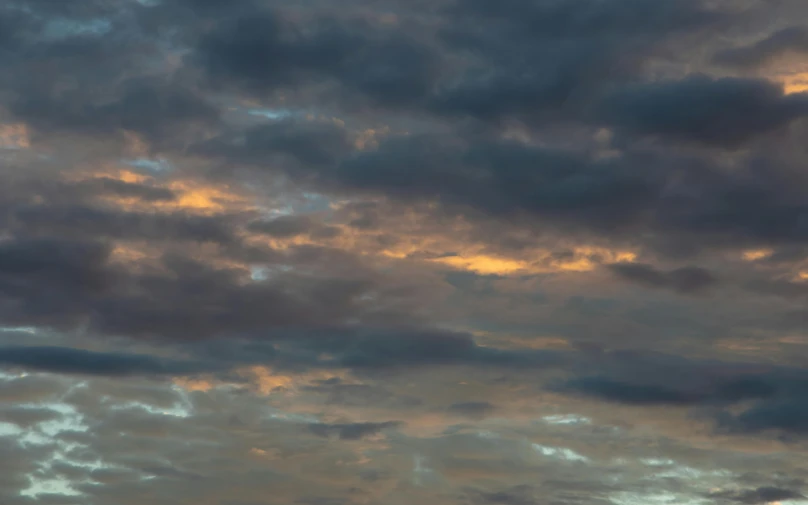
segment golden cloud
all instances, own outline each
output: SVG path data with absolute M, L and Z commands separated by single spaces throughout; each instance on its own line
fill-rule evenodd
M 600 258 L 600 261 L 610 262 L 632 262 L 636 260 L 636 254 L 631 252 L 584 246 L 574 248 L 571 257 L 567 259 L 561 259 L 555 258 L 551 250 L 542 250 L 530 251 L 533 256 L 532 261 L 480 254 L 460 254 L 451 256 L 435 258 L 430 261 L 450 267 L 454 269 L 468 271 L 484 275 L 518 275 L 563 272 L 588 272 L 594 270 L 600 263 L 593 258 Z
M 755 261 L 766 258 L 772 255 L 774 251 L 770 249 L 759 249 L 755 250 L 750 250 L 742 252 L 742 258 L 746 261 Z
M 791 94 L 800 93 L 808 91 L 808 72 L 803 73 L 799 73 L 787 76 L 782 80 L 784 87 L 784 92 L 787 94 Z

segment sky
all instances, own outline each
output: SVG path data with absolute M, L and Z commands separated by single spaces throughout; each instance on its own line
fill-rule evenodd
M 793 0 L 6 0 L 0 6 L 0 504 L 12 505 L 808 505 L 808 60 L 808 2 Z

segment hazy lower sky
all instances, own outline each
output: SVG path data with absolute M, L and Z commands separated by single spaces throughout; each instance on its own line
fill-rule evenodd
M 794 0 L 5 0 L 0 7 L 0 505 L 808 505 L 808 69 L 808 2 Z

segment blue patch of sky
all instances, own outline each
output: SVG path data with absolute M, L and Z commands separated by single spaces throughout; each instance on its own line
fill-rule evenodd
M 164 158 L 148 159 L 150 158 L 139 158 L 135 159 L 124 160 L 124 163 L 129 166 L 139 170 L 143 170 L 154 173 L 166 172 L 171 170 L 172 166 L 170 162 Z
M 104 35 L 112 29 L 112 24 L 108 19 L 99 18 L 85 21 L 80 21 L 65 19 L 58 19 L 49 21 L 45 26 L 42 35 L 45 39 L 56 40 L 76 36 Z
M 265 118 L 272 120 L 277 120 L 286 118 L 295 115 L 294 111 L 287 109 L 283 109 L 264 108 L 260 109 L 249 109 L 248 114 L 252 116 L 257 116 Z

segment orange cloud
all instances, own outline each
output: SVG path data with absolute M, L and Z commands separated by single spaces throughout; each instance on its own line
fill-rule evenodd
M 160 202 L 157 206 L 164 209 L 179 210 L 193 210 L 199 212 L 220 212 L 237 208 L 250 207 L 247 198 L 227 186 L 217 186 L 187 181 L 174 181 L 166 186 L 178 194 L 177 200 L 173 202 Z
M 808 71 L 803 73 L 798 73 L 786 76 L 782 80 L 784 87 L 784 93 L 789 94 L 800 93 L 808 91 Z
M 525 251 L 492 251 L 489 244 L 463 240 L 467 231 L 465 223 L 449 223 L 445 228 L 430 229 L 420 224 L 426 222 L 426 218 L 413 212 L 413 216 L 400 216 L 404 222 L 381 225 L 378 230 L 359 230 L 343 223 L 327 223 L 333 227 L 338 228 L 341 233 L 325 238 L 318 238 L 302 235 L 286 238 L 277 238 L 255 234 L 247 239 L 280 250 L 303 245 L 324 246 L 338 248 L 381 260 L 407 260 L 449 269 L 472 272 L 483 275 L 525 275 L 560 272 L 587 272 L 595 270 L 601 262 L 634 262 L 637 255 L 631 251 L 584 245 L 571 247 L 572 254 L 567 257 L 557 257 L 551 249 L 541 248 Z M 398 241 L 391 245 L 382 245 L 390 235 Z
M 212 380 L 200 379 L 179 378 L 175 378 L 173 382 L 176 385 L 190 392 L 198 391 L 205 392 L 210 391 L 216 387 L 216 385 Z
M 745 261 L 755 261 L 769 257 L 773 254 L 773 250 L 769 249 L 761 249 L 757 250 L 750 250 L 742 252 L 742 256 Z
M 21 123 L 14 124 L 0 124 L 0 148 L 5 149 L 13 149 L 30 148 L 30 138 L 27 126 Z
M 228 185 L 218 185 L 187 179 L 176 179 L 163 182 L 149 176 L 115 166 L 105 166 L 97 170 L 86 172 L 71 173 L 66 176 L 67 180 L 77 182 L 100 178 L 110 178 L 133 184 L 151 185 L 171 190 L 177 195 L 176 199 L 168 201 L 149 202 L 145 203 L 134 197 L 109 196 L 105 197 L 106 201 L 126 209 L 136 209 L 162 212 L 177 211 L 187 211 L 204 214 L 249 210 L 256 208 L 247 194 Z
M 341 379 L 343 383 L 352 383 L 354 382 L 346 371 L 338 370 L 319 370 L 301 374 L 289 375 L 277 373 L 270 367 L 257 365 L 241 369 L 240 374 L 250 380 L 250 387 L 257 392 L 265 396 L 275 392 L 283 391 L 287 394 L 295 394 L 301 385 L 309 384 L 313 381 L 330 379 L 336 377 Z
M 520 272 L 525 272 L 530 269 L 530 265 L 524 261 L 481 255 L 473 255 L 469 256 L 452 256 L 432 259 L 430 261 L 448 266 L 454 269 L 475 272 L 483 275 L 496 274 L 505 275 Z
M 254 366 L 246 369 L 245 372 L 252 376 L 253 385 L 258 392 L 263 395 L 267 395 L 279 389 L 285 389 L 292 385 L 293 381 L 292 377 L 283 375 L 275 374 L 272 370 L 267 367 L 261 366 Z
M 570 259 L 555 259 L 550 250 L 540 250 L 531 252 L 534 256 L 533 261 L 500 257 L 482 254 L 459 254 L 455 256 L 442 257 L 429 260 L 455 269 L 469 271 L 485 275 L 490 274 L 502 275 L 517 274 L 531 274 L 561 272 L 586 272 L 594 270 L 599 264 L 591 258 L 598 257 L 607 262 L 632 262 L 636 260 L 636 254 L 628 251 L 616 251 L 603 248 L 585 247 L 578 247 L 573 249 L 574 253 Z

